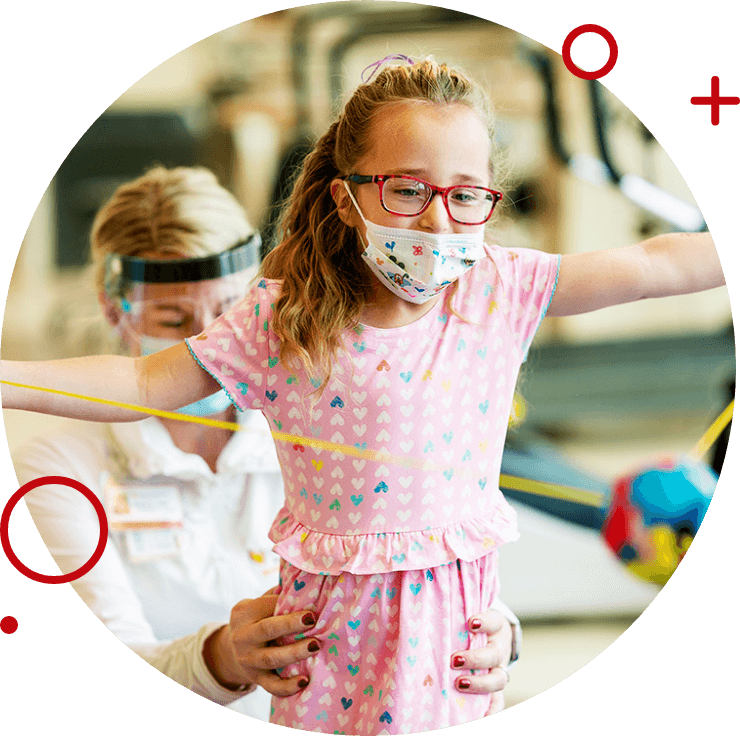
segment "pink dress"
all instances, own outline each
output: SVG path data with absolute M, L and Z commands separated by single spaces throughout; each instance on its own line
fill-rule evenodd
M 284 675 L 309 674 L 310 685 L 294 697 L 273 699 L 272 723 L 323 733 L 372 734 L 414 733 L 468 722 L 484 716 L 491 696 L 457 693 L 453 682 L 462 672 L 450 669 L 453 651 L 485 645 L 485 636 L 467 633 L 466 619 L 489 608 L 497 592 L 496 549 L 517 537 L 515 514 L 496 485 L 518 371 L 555 289 L 560 258 L 537 251 L 486 246 L 487 256 L 463 276 L 451 301 L 442 297 L 422 319 L 401 328 L 379 329 L 360 325 L 346 334 L 347 355 L 340 355 L 317 403 L 307 399 L 318 383 L 304 372 L 290 373 L 279 360 L 279 343 L 270 325 L 273 304 L 280 290 L 279 282 L 261 280 L 239 304 L 187 343 L 195 358 L 225 388 L 238 408 L 262 410 L 275 430 L 287 502 L 269 532 L 282 561 L 278 613 L 307 609 L 317 612 L 317 627 L 306 633 L 323 643 L 317 655 L 285 670 Z

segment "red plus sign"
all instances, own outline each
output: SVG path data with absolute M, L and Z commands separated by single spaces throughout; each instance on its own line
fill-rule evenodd
M 719 119 L 720 105 L 726 104 L 731 105 L 736 105 L 740 104 L 740 98 L 733 96 L 727 96 L 723 97 L 719 95 L 719 79 L 716 75 L 711 78 L 711 93 L 709 97 L 691 97 L 691 103 L 695 105 L 711 105 L 711 121 L 712 125 L 719 125 Z

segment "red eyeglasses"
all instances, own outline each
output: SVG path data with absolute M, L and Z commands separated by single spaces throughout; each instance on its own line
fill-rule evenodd
M 448 214 L 454 222 L 467 225 L 480 225 L 486 223 L 492 215 L 496 204 L 502 199 L 503 194 L 496 190 L 474 185 L 456 185 L 449 187 L 437 187 L 423 180 L 414 177 L 398 175 L 349 175 L 347 180 L 360 184 L 374 183 L 378 185 L 381 206 L 389 213 L 402 216 L 416 216 L 421 214 L 427 209 L 436 193 L 441 196 Z

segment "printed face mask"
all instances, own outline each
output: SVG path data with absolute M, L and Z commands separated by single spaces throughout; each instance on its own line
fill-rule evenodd
M 231 400 L 223 389 L 215 393 L 189 405 L 176 410 L 175 413 L 198 417 L 205 417 L 222 412 L 230 406 Z M 182 341 L 149 336 L 141 334 L 140 341 L 141 356 L 147 356 L 178 344 Z
M 437 234 L 407 229 L 385 227 L 366 221 L 345 180 L 344 185 L 354 205 L 366 226 L 366 249 L 361 255 L 373 272 L 386 287 L 402 299 L 414 303 L 422 303 L 427 301 L 452 283 L 484 256 L 483 242 L 484 234 L 482 230 L 476 233 L 462 234 L 451 233 Z

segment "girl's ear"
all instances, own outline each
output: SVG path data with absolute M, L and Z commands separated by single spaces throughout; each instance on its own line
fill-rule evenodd
M 330 185 L 330 193 L 337 207 L 337 213 L 341 221 L 346 225 L 351 227 L 355 225 L 352 221 L 352 204 L 345 187 L 344 179 L 333 179 Z

